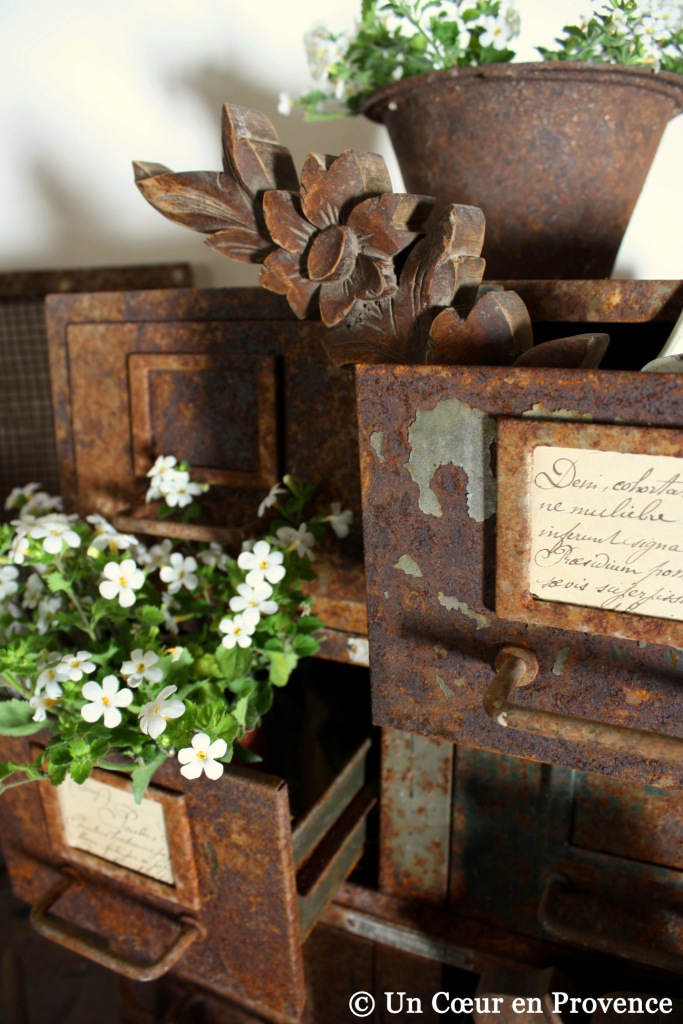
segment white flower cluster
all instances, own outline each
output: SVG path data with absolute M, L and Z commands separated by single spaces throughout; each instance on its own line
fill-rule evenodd
M 154 464 L 147 474 L 150 479 L 150 485 L 146 495 L 147 502 L 163 499 L 169 507 L 183 508 L 191 504 L 195 497 L 202 493 L 207 487 L 191 481 L 189 473 L 185 470 L 177 469 L 177 459 L 173 456 L 163 456 L 158 456 Z

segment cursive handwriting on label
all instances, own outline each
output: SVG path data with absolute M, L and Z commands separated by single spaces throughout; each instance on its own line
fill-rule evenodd
M 619 452 L 537 446 L 533 452 L 530 498 L 531 531 L 530 594 L 540 599 L 633 614 L 683 621 L 683 458 Z
M 64 829 L 68 845 L 103 858 L 121 866 L 169 884 L 175 884 L 163 807 L 159 802 L 146 798 L 138 805 L 129 791 L 102 783 L 91 778 L 79 787 L 69 777 L 57 790 Z

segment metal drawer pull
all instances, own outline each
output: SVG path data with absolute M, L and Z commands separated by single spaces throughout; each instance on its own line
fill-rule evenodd
M 670 972 L 680 973 L 683 968 L 683 956 L 655 949 L 651 947 L 628 942 L 612 934 L 605 934 L 597 929 L 583 930 L 556 917 L 555 904 L 558 894 L 573 894 L 577 896 L 574 884 L 568 877 L 557 872 L 548 879 L 538 907 L 538 921 L 542 929 L 553 939 L 575 945 L 580 945 L 611 955 L 642 963 Z
M 583 744 L 589 747 L 635 755 L 647 760 L 659 760 L 683 766 L 683 739 L 649 731 L 604 723 L 515 704 L 509 698 L 514 688 L 532 683 L 538 672 L 538 662 L 533 652 L 512 646 L 503 648 L 498 654 L 495 662 L 496 674 L 484 693 L 483 706 L 487 715 L 499 725 L 549 738 Z
M 140 964 L 112 952 L 94 943 L 88 935 L 81 933 L 73 926 L 56 918 L 47 916 L 50 909 L 80 878 L 70 873 L 63 875 L 56 884 L 45 893 L 32 909 L 29 916 L 30 923 L 43 936 L 109 969 L 136 981 L 151 981 L 160 977 L 173 967 L 192 943 L 201 933 L 201 925 L 187 914 L 179 919 L 183 926 L 178 936 L 168 950 L 152 964 Z

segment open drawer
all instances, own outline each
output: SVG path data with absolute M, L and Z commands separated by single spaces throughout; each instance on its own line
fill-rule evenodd
M 2 846 L 15 895 L 32 904 L 31 920 L 42 934 L 136 981 L 153 980 L 168 971 L 277 1019 L 297 1020 L 304 1009 L 302 942 L 362 854 L 365 835 L 365 818 L 374 800 L 364 780 L 369 742 L 362 743 L 315 800 L 293 821 L 288 784 L 280 777 L 231 764 L 217 783 L 184 780 L 173 763 L 166 763 L 140 806 L 134 805 L 128 782 L 116 773 L 98 772 L 92 786 L 53 789 L 46 783 L 20 787 L 2 796 Z M 26 741 L 8 740 L 2 757 L 18 757 Z
M 683 565 L 679 566 L 683 542 L 664 535 L 677 525 L 637 517 L 676 514 L 647 504 L 660 496 L 625 491 L 645 474 L 663 486 L 671 469 L 670 492 L 683 480 L 683 382 L 681 375 L 640 374 L 635 372 L 461 367 L 363 366 L 357 370 L 373 711 L 375 724 L 563 766 L 665 787 L 683 786 L 683 730 L 678 709 L 683 681 Z M 536 453 L 550 457 L 550 475 L 561 459 L 588 465 L 598 483 L 583 492 L 574 485 L 566 509 L 599 507 L 589 497 L 600 492 L 601 507 L 615 512 L 596 549 L 626 571 L 605 570 L 598 586 L 612 574 L 619 582 L 621 597 L 608 588 L 604 604 L 588 601 L 582 589 L 589 565 L 573 590 L 541 590 L 533 562 L 539 537 L 548 549 L 563 529 L 533 519 L 538 496 L 531 485 L 547 467 L 534 469 Z M 631 584 L 629 557 L 637 550 L 625 543 L 665 543 L 651 566 L 644 557 L 635 566 L 659 573 L 649 604 L 623 596 Z M 529 654 L 529 662 L 502 663 L 501 650 L 511 645 Z M 590 534 L 578 513 L 566 527 Z M 682 498 L 668 494 L 677 508 Z

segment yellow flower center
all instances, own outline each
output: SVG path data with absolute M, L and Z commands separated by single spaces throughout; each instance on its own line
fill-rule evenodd
M 104 706 L 109 706 L 110 702 L 110 698 L 106 696 L 102 696 L 101 701 Z
M 207 758 L 207 753 L 204 751 L 198 751 L 197 754 L 197 760 L 206 760 Z
M 262 571 L 268 568 L 268 562 L 264 560 L 260 563 L 259 567 Z
M 127 583 L 126 577 L 122 576 L 119 577 L 119 582 L 122 587 L 126 587 Z
M 140 673 L 144 673 L 146 667 L 144 662 L 139 662 L 136 667 L 137 672 Z

